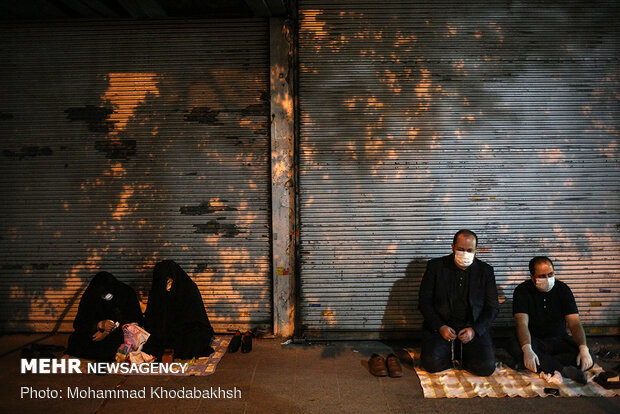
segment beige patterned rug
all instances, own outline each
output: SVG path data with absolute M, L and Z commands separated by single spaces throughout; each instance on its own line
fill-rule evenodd
M 546 387 L 559 389 L 559 397 L 611 397 L 620 395 L 620 390 L 607 390 L 591 380 L 604 370 L 597 365 L 587 372 L 589 382 L 584 386 L 564 377 L 562 384 L 551 384 L 530 371 L 516 371 L 498 362 L 495 372 L 490 377 L 482 377 L 476 376 L 464 370 L 450 369 L 436 373 L 429 373 L 422 369 L 418 364 L 414 363 L 414 368 L 420 380 L 425 398 L 462 398 L 485 397 L 545 397 L 552 396 L 544 391 Z M 415 355 L 409 352 L 410 356 L 416 362 Z

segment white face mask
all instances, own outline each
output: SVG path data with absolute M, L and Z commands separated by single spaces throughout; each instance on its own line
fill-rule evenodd
M 458 266 L 462 268 L 466 268 L 470 266 L 473 262 L 475 254 L 476 253 L 465 252 L 467 251 L 455 251 L 455 262 Z
M 535 280 L 535 284 L 537 289 L 542 292 L 548 292 L 553 288 L 555 281 L 555 277 L 551 277 L 544 279 L 540 279 L 536 278 Z

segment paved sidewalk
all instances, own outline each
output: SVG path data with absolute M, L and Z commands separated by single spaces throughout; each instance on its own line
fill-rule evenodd
M 246 354 L 238 353 L 224 355 L 214 375 L 203 377 L 173 377 L 105 375 L 39 375 L 19 373 L 19 352 L 9 352 L 44 335 L 13 335 L 0 337 L 0 413 L 171 413 L 417 413 L 522 413 L 526 412 L 574 414 L 620 413 L 620 398 L 504 398 L 444 399 L 438 400 L 424 399 L 418 379 L 412 367 L 405 365 L 403 378 L 376 378 L 367 371 L 367 360 L 374 351 L 386 355 L 393 349 L 384 343 L 375 341 L 361 341 L 318 343 L 307 345 L 282 345 L 275 339 L 255 339 L 253 352 Z M 192 388 L 205 389 L 216 388 L 241 390 L 241 398 L 233 399 L 67 399 L 20 399 L 20 390 L 22 386 L 38 389 L 57 389 L 64 390 L 68 387 L 103 389 L 141 389 L 161 386 L 166 389 Z M 67 335 L 57 335 L 40 342 L 50 344 L 66 344 Z M 617 342 L 617 337 L 606 341 Z

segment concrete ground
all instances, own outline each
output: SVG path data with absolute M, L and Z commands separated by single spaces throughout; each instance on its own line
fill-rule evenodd
M 33 341 L 46 344 L 66 345 L 67 335 L 57 335 L 41 340 L 45 335 L 11 335 L 0 337 L 0 413 L 191 413 L 454 413 L 522 413 L 526 412 L 571 414 L 620 413 L 620 398 L 485 398 L 463 399 L 424 399 L 419 381 L 411 366 L 405 364 L 403 378 L 374 377 L 367 370 L 367 360 L 374 351 L 386 355 L 393 350 L 398 352 L 403 344 L 387 344 L 376 341 L 360 341 L 283 345 L 277 339 L 255 339 L 253 351 L 247 354 L 237 353 L 224 355 L 214 375 L 198 377 L 97 375 L 61 374 L 51 375 L 19 374 L 20 347 Z M 21 387 L 64 390 L 78 386 L 82 389 L 137 389 L 163 386 L 167 389 L 192 388 L 208 389 L 212 387 L 232 390 L 236 387 L 242 393 L 238 399 L 67 399 L 65 390 L 62 398 L 52 399 L 20 398 Z M 590 341 L 590 345 L 608 358 L 602 365 L 617 365 L 619 339 L 606 337 Z M 501 349 L 497 353 L 501 360 Z

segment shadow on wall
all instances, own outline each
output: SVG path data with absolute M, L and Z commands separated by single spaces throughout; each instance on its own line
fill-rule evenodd
M 415 331 L 421 327 L 421 315 L 418 309 L 418 295 L 421 281 L 425 271 L 428 259 L 413 259 L 407 266 L 405 272 L 405 276 L 395 282 L 391 290 L 385 310 L 382 323 L 382 330 L 380 334 L 381 340 L 386 340 L 398 338 L 409 338 L 413 336 Z
M 407 266 L 404 277 L 396 281 L 392 287 L 383 317 L 382 328 L 380 335 L 381 340 L 408 339 L 417 337 L 422 328 L 423 318 L 418 308 L 418 298 L 421 281 L 425 272 L 428 260 L 426 259 L 414 259 Z M 505 290 L 500 286 L 497 287 L 500 308 L 507 306 L 512 307 L 512 301 L 508 302 L 505 298 Z

